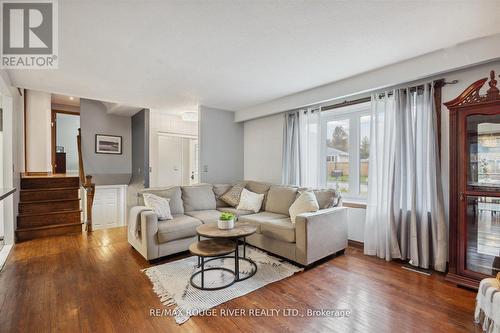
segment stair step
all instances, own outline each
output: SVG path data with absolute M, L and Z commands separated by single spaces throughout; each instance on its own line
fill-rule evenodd
M 79 199 L 59 199 L 57 200 L 46 200 L 42 201 L 22 202 L 19 203 L 19 215 L 33 214 L 66 211 L 72 211 L 80 209 L 80 204 Z
M 34 228 L 50 226 L 55 226 L 60 225 L 81 223 L 81 210 L 77 210 L 59 211 L 38 213 L 26 214 L 22 214 L 18 215 L 17 220 L 17 229 Z
M 79 177 L 59 177 L 53 176 L 55 177 L 25 177 L 21 178 L 21 190 L 32 189 L 41 189 L 64 188 L 72 188 L 79 187 Z
M 50 236 L 63 235 L 77 233 L 82 233 L 82 223 L 67 223 L 65 224 L 54 225 L 48 226 L 37 227 L 25 228 L 21 228 L 16 230 L 16 237 L 18 241 L 30 240 L 31 239 Z
M 71 188 L 61 188 L 39 189 L 24 189 L 20 191 L 20 202 L 26 202 L 46 200 L 69 199 L 79 199 L 79 187 L 73 187 Z

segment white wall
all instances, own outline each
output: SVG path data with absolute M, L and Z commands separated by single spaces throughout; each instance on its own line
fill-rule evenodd
M 24 123 L 23 118 L 23 98 L 16 89 L 11 86 L 8 76 L 3 70 L 0 70 L 0 82 L 1 106 L 3 109 L 3 140 L 2 145 L 3 154 L 1 162 L 3 171 L 0 175 L 3 179 L 3 187 L 9 188 L 16 187 L 19 191 L 19 179 L 22 168 L 23 160 L 23 151 L 24 135 L 22 129 Z M 14 244 L 15 217 L 17 208 L 18 193 L 2 200 L 3 210 L 0 221 L 3 225 L 4 239 L 5 244 Z
M 366 209 L 360 208 L 353 208 L 349 207 L 348 210 L 348 239 L 360 242 L 364 241 L 365 224 L 366 214 Z
M 27 160 L 26 171 L 31 172 L 52 172 L 51 155 L 51 97 L 50 93 L 31 90 L 27 90 L 26 109 L 26 148 Z
M 244 136 L 243 123 L 234 123 L 234 112 L 201 106 L 199 107 L 199 128 L 200 182 L 209 183 L 234 183 L 242 180 L 244 175 L 244 143 Z
M 56 130 L 57 128 L 56 138 L 57 142 L 56 145 L 64 147 L 64 150 L 66 154 L 66 168 L 67 172 L 77 172 L 79 167 L 78 164 L 77 137 L 80 126 L 80 118 L 78 115 L 74 115 L 58 113 L 56 121 L 57 123 Z
M 244 178 L 247 180 L 258 180 L 277 184 L 281 183 L 282 152 L 283 136 L 283 115 L 279 114 L 250 121 L 244 122 Z
M 159 132 L 179 134 L 185 134 L 191 136 L 198 136 L 198 122 L 190 122 L 182 120 L 181 116 L 171 114 L 155 109 L 150 109 L 150 133 L 155 134 Z

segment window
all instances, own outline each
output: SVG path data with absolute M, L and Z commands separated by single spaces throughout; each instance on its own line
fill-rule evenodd
M 324 142 L 324 158 L 322 158 L 325 177 L 325 185 L 330 188 L 334 188 L 340 191 L 345 198 L 358 199 L 365 199 L 368 193 L 368 178 L 369 162 L 370 140 L 370 124 L 371 120 L 370 111 L 370 102 L 325 111 L 322 120 L 322 142 Z
M 327 167 L 327 186 L 336 188 L 342 192 L 349 192 L 349 167 L 350 163 L 349 152 L 349 119 L 340 119 L 338 120 L 332 120 L 327 122 L 326 141 Z M 329 157 L 331 161 L 327 161 Z

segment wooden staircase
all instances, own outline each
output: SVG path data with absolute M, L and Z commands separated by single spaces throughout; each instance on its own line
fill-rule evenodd
M 47 176 L 22 176 L 21 183 L 20 198 L 16 234 L 17 240 L 22 241 L 46 236 L 59 235 L 73 233 L 80 233 L 82 229 L 80 202 L 79 194 L 80 184 L 79 177 L 73 177 L 65 175 L 51 175 Z

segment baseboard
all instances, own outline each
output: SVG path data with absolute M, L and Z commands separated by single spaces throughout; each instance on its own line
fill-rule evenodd
M 359 241 L 352 240 L 348 240 L 348 244 L 349 246 L 361 249 L 365 248 L 364 247 L 364 243 Z

